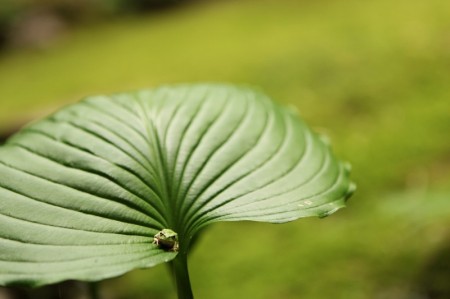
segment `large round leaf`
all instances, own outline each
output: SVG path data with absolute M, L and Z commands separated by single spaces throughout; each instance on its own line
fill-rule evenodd
M 352 190 L 348 167 L 336 160 L 325 142 L 315 134 L 291 111 L 274 103 L 263 94 L 255 90 L 224 85 L 181 85 L 107 96 L 91 97 L 25 128 L 0 148 L 0 285 L 17 284 L 41 285 L 68 279 L 97 280 L 118 275 L 134 268 L 147 267 L 173 259 L 177 253 L 161 249 L 152 243 L 154 235 L 161 229 L 170 228 L 178 233 L 181 251 L 186 251 L 194 234 L 205 225 L 218 221 L 252 220 L 280 223 L 308 216 L 326 216 L 342 207 Z

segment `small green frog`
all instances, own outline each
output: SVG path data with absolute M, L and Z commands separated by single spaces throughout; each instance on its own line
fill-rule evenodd
M 177 252 L 179 248 L 178 235 L 177 233 L 170 229 L 163 229 L 155 235 L 153 240 L 153 244 L 155 244 L 161 248 L 166 250 L 171 251 Z

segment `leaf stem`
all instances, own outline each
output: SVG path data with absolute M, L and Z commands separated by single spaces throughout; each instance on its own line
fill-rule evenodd
M 178 299 L 194 299 L 193 295 L 190 282 L 187 264 L 187 253 L 181 251 L 176 258 L 172 261 L 173 271 L 174 276 L 177 288 Z
M 100 299 L 99 292 L 99 287 L 98 282 L 92 282 L 88 284 L 89 294 L 90 292 L 90 298 L 93 299 Z

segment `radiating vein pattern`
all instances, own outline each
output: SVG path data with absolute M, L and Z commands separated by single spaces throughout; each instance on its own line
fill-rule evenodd
M 118 275 L 135 268 L 148 267 L 173 259 L 177 253 L 164 251 L 152 244 L 154 234 L 164 228 L 171 228 L 179 234 L 181 246 L 188 246 L 191 238 L 200 228 L 212 222 L 246 220 L 275 222 L 285 222 L 308 216 L 327 216 L 343 206 L 354 188 L 349 178 L 349 167 L 335 158 L 330 149 L 295 113 L 273 102 L 264 94 L 249 88 L 226 85 L 200 84 L 169 86 L 135 92 L 87 98 L 23 129 L 0 148 L 0 285 L 21 284 L 40 285 L 68 279 L 97 280 Z

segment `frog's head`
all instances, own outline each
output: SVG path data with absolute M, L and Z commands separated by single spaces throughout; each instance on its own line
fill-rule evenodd
M 174 231 L 170 229 L 163 229 L 154 236 L 154 238 L 153 243 L 157 245 L 161 248 L 167 250 L 174 251 L 178 251 L 178 245 L 179 247 L 178 238 L 178 234 Z
M 167 239 L 177 240 L 178 236 L 178 234 L 172 230 L 170 229 L 164 229 L 158 233 L 158 234 L 162 240 L 163 239 L 169 240 Z

